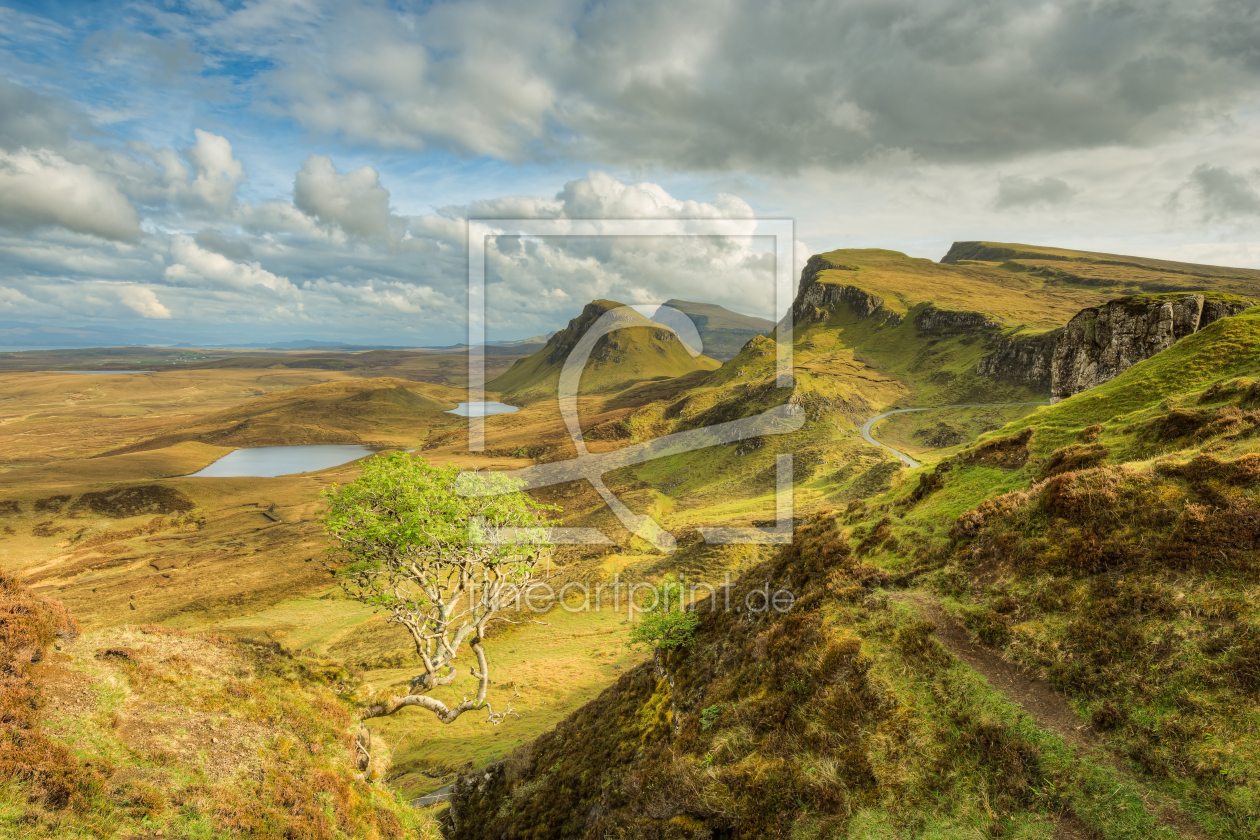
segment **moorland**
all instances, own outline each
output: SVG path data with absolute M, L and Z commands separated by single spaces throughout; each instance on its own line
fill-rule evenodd
M 597 454 L 787 406 L 800 428 L 619 468 L 603 477 L 619 500 L 674 534 L 678 549 L 666 554 L 626 529 L 584 480 L 529 491 L 564 525 L 601 529 L 608 545 L 559 547 L 554 559 L 557 582 L 658 581 L 671 573 L 730 587 L 734 604 L 764 584 L 793 591 L 796 606 L 784 613 L 715 610 L 702 600 L 695 644 L 666 652 L 630 649 L 625 613 L 552 609 L 544 623 L 506 627 L 491 638 L 498 698 L 512 697 L 522 716 L 495 727 L 470 714 L 445 727 L 417 708 L 371 722 L 372 766 L 358 767 L 354 697 L 411 680 L 415 655 L 404 632 L 339 591 L 319 516 L 322 490 L 355 479 L 360 463 L 275 478 L 191 476 L 236 448 L 351 443 L 473 469 L 514 470 L 576 456 L 553 394 L 567 352 L 613 301 L 593 301 L 544 343 L 501 347 L 486 356 L 488 396 L 520 408 L 485 420 L 485 449 L 469 451 L 467 420 L 448 412 L 467 397 L 467 351 L 277 352 L 134 348 L 0 354 L 0 567 L 5 585 L 6 735 L 1 754 L 0 836 L 264 836 L 641 837 L 1253 837 L 1260 833 L 1260 616 L 1255 612 L 1260 551 L 1260 272 L 1005 243 L 965 242 L 936 262 L 871 248 L 818 254 L 805 266 L 792 312 L 793 387 L 777 387 L 774 358 L 787 334 L 704 303 L 675 302 L 714 340 L 715 356 L 690 354 L 671 330 L 645 319 L 600 341 L 578 397 L 585 446 Z M 711 545 L 699 527 L 772 525 L 777 455 L 792 454 L 794 535 L 790 545 Z M 916 469 L 859 433 L 870 417 L 905 407 L 870 430 L 879 441 L 922 464 Z M 104 376 L 64 372 L 94 368 L 137 372 Z M 471 679 L 436 690 L 458 698 Z

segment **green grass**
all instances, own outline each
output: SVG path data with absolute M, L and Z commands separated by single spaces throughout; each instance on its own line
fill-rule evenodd
M 571 612 L 556 608 L 538 618 L 547 625 L 527 624 L 502 629 L 491 636 L 490 657 L 494 683 L 487 698 L 498 712 L 509 702 L 522 715 L 495 727 L 485 721 L 485 715 L 470 711 L 450 725 L 441 724 L 430 713 L 413 708 L 370 722 L 374 734 L 395 745 L 389 783 L 410 798 L 440 787 L 460 772 L 466 773 L 503 757 L 512 749 L 552 729 L 576 709 L 591 700 L 621 673 L 642 661 L 646 654 L 630 651 L 625 642 L 629 630 L 623 597 L 622 610 L 615 613 L 610 602 L 601 611 Z M 415 668 L 368 670 L 363 678 L 376 688 L 405 683 L 415 674 Z M 454 684 L 432 693 L 447 703 L 475 691 L 475 681 L 465 671 Z

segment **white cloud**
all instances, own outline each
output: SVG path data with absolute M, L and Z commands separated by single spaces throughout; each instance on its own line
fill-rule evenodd
M 232 204 L 237 186 L 247 177 L 241 161 L 234 159 L 230 142 L 226 138 L 195 128 L 196 143 L 182 153 L 194 165 L 195 177 L 190 186 L 191 192 L 207 205 L 218 210 L 225 210 Z
M 170 319 L 172 315 L 171 311 L 159 300 L 155 292 L 147 287 L 133 285 L 124 287 L 119 290 L 119 297 L 123 304 L 143 317 L 149 319 Z
M 130 143 L 131 152 L 149 159 L 149 164 L 131 160 L 120 160 L 112 156 L 103 161 L 116 170 L 133 196 L 143 203 L 154 205 L 168 204 L 196 215 L 218 216 L 228 213 L 234 205 L 237 190 L 247 177 L 243 164 L 235 158 L 231 144 L 226 138 L 200 129 L 194 129 L 194 145 L 180 151 L 167 147 L 156 148 L 148 144 L 137 142 Z
M 163 275 L 167 281 L 180 285 L 215 286 L 239 290 L 253 290 L 262 287 L 278 293 L 291 294 L 296 293 L 296 288 L 287 277 L 279 276 L 262 268 L 259 262 L 238 263 L 220 254 L 206 250 L 197 245 L 193 238 L 185 235 L 178 235 L 173 238 L 171 251 L 174 262 L 166 268 Z
M 679 234 L 688 232 L 688 219 L 746 219 L 744 236 L 679 235 L 651 237 L 592 236 L 527 239 L 500 237 L 487 244 L 488 299 L 491 326 L 507 327 L 523 313 L 530 313 L 543 325 L 548 316 L 554 323 L 572 315 L 573 302 L 604 298 L 631 304 L 662 303 L 670 299 L 719 301 L 731 308 L 769 318 L 775 313 L 773 240 L 754 237 L 757 226 L 752 208 L 740 198 L 722 192 L 713 203 L 678 200 L 659 184 L 648 182 L 628 184 L 599 171 L 565 184 L 553 199 L 518 198 L 477 203 L 460 211 L 472 218 L 486 218 L 509 210 L 525 218 L 676 220 Z
M 390 319 L 397 314 L 429 316 L 433 320 L 448 317 L 454 312 L 453 301 L 425 285 L 416 285 L 393 281 L 384 281 L 374 278 L 358 284 L 348 284 L 334 281 L 318 280 L 306 284 L 305 289 L 332 296 L 342 303 L 357 306 L 361 314 L 379 318 Z
M 139 221 L 135 210 L 115 186 L 89 167 L 69 162 L 57 153 L 45 150 L 29 151 L 24 149 L 16 152 L 0 151 L 0 224 L 20 231 L 47 225 L 56 225 L 78 232 L 109 239 L 129 240 L 140 235 Z
M 294 205 L 309 216 L 352 235 L 385 237 L 390 235 L 391 217 L 389 205 L 390 193 L 380 184 L 378 172 L 370 167 L 365 166 L 344 174 L 338 173 L 330 158 L 313 154 L 305 161 L 295 177 L 294 194 Z

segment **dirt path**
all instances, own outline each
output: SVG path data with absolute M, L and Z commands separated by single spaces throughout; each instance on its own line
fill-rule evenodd
M 1089 747 L 1100 742 L 1088 724 L 1082 723 L 1064 696 L 1054 691 L 1046 681 L 1017 667 L 993 651 L 971 643 L 967 630 L 945 612 L 938 603 L 922 593 L 907 592 L 897 594 L 896 600 L 911 604 L 922 614 L 936 625 L 936 638 L 954 655 L 986 678 L 990 684 L 1026 710 L 1039 727 L 1053 731 L 1074 746 Z
M 1048 682 L 1004 659 L 996 652 L 972 643 L 966 629 L 944 610 L 935 599 L 923 592 L 908 591 L 894 594 L 893 599 L 910 605 L 936 625 L 935 636 L 952 654 L 979 673 L 996 689 L 1023 708 L 1040 728 L 1056 733 L 1072 746 L 1085 751 L 1094 748 L 1122 775 L 1132 779 L 1132 773 L 1121 759 L 1110 752 L 1087 723 L 1081 721 L 1064 696 L 1053 689 Z M 1148 809 L 1154 818 L 1183 837 L 1195 840 L 1209 840 L 1200 826 L 1176 802 L 1161 794 L 1161 807 Z M 1083 840 L 1093 835 L 1072 815 L 1067 813 L 1059 823 L 1054 840 Z

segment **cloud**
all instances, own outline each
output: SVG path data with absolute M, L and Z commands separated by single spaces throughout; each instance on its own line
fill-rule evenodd
M 689 219 L 746 219 L 745 236 L 677 235 L 645 237 L 601 236 L 523 238 L 503 236 L 490 239 L 486 252 L 488 317 L 491 327 L 506 327 L 525 316 L 542 326 L 571 314 L 575 300 L 610 299 L 629 304 L 662 303 L 668 299 L 719 300 L 732 308 L 766 317 L 774 315 L 774 257 L 769 238 L 755 236 L 757 226 L 751 206 L 737 197 L 721 193 L 713 203 L 678 200 L 659 184 L 648 182 L 627 184 L 599 170 L 569 182 L 551 199 L 516 198 L 478 203 L 457 212 L 470 218 L 486 218 L 497 211 L 510 210 L 524 218 L 677 220 L 676 231 L 685 235 Z
M 1227 220 L 1250 216 L 1260 215 L 1260 194 L 1254 185 L 1257 179 L 1254 173 L 1251 177 L 1233 172 L 1227 168 L 1203 163 L 1195 168 L 1186 182 L 1169 196 L 1167 206 L 1175 211 L 1184 195 L 1197 205 L 1203 221 Z
M 1079 192 L 1060 179 L 1048 176 L 1037 180 L 1021 176 L 1004 176 L 999 179 L 998 189 L 993 206 L 998 210 L 1030 208 L 1040 206 L 1054 206 L 1066 204 Z
M 148 163 L 143 165 L 133 161 L 109 160 L 124 180 L 125 186 L 138 201 L 157 207 L 167 204 L 200 216 L 224 215 L 234 207 L 237 190 L 247 177 L 243 164 L 235 158 L 231 144 L 225 137 L 194 128 L 195 144 L 179 151 L 169 147 L 156 148 L 146 143 L 132 142 L 129 146 L 134 154 L 148 159 Z
M 170 319 L 172 315 L 171 311 L 160 301 L 154 291 L 146 287 L 132 285 L 120 289 L 119 297 L 123 304 L 143 317 L 149 319 Z
M 296 288 L 287 277 L 279 276 L 262 268 L 258 262 L 238 263 L 218 253 L 203 249 L 192 238 L 185 235 L 176 235 L 173 240 L 171 249 L 174 262 L 166 268 L 163 275 L 167 281 L 182 285 L 194 285 L 215 286 L 242 291 L 250 291 L 262 287 L 278 293 L 291 294 L 296 293 Z
M 365 166 L 344 174 L 337 172 L 330 158 L 312 154 L 303 164 L 296 176 L 294 187 L 294 205 L 301 211 L 325 224 L 338 227 L 349 234 L 366 237 L 377 236 L 384 237 L 390 234 L 391 216 L 389 206 L 390 193 L 380 184 L 378 173 L 373 168 Z
M 229 239 L 215 229 L 207 228 L 198 232 L 194 238 L 195 243 L 202 249 L 213 252 L 232 260 L 245 260 L 253 257 L 253 251 L 248 242 L 238 239 Z
M 0 151 L 0 224 L 18 230 L 28 230 L 46 225 L 57 225 L 76 232 L 117 240 L 132 240 L 140 235 L 139 221 L 135 209 L 115 186 L 89 167 L 72 163 L 53 151 L 21 151 L 11 153 Z
M 514 161 L 562 158 L 685 169 L 790 172 L 812 168 L 847 169 L 893 153 L 926 162 L 966 162 L 1113 145 L 1144 146 L 1219 119 L 1254 96 L 1260 68 L 1254 49 L 1260 18 L 1256 4 L 1160 0 L 1141 4 L 1030 0 L 999 2 L 904 0 L 826 4 L 788 0 L 768 6 L 755 0 L 639 0 L 593 4 L 517 2 L 490 4 L 476 1 L 410 10 L 367 4 L 351 8 L 331 3 L 250 4 L 212 27 L 229 50 L 266 51 L 276 69 L 259 77 L 269 100 L 309 129 L 384 148 L 421 149 L 429 146 Z
M 59 105 L 49 98 L 29 89 L 0 78 L 0 148 L 15 150 L 22 148 L 57 148 L 67 143 L 72 130 L 82 130 L 88 127 L 88 121 L 78 114 Z
M 108 32 L 100 31 L 91 33 L 84 41 L 79 51 L 97 65 L 97 69 L 139 69 L 147 82 L 162 84 L 175 84 L 183 74 L 192 74 L 202 70 L 203 58 L 195 51 L 191 39 L 184 37 L 159 38 L 147 33 L 121 30 Z
M 242 163 L 234 158 L 230 142 L 226 138 L 195 128 L 196 141 L 193 146 L 184 150 L 183 154 L 193 165 L 195 177 L 189 186 L 191 193 L 210 207 L 224 211 L 232 204 L 237 186 L 246 176 Z

